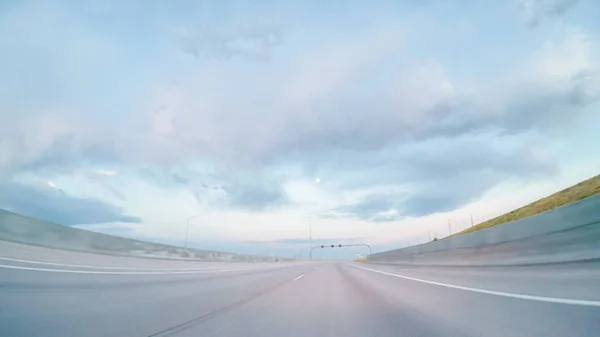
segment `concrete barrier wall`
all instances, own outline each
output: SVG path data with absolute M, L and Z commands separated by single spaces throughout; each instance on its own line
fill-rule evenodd
M 585 260 L 600 258 L 600 195 L 596 195 L 568 205 L 529 217 L 475 232 L 415 246 L 374 254 L 369 257 L 369 262 L 379 262 L 405 264 L 446 265 L 487 265 L 545 263 Z
M 147 242 L 119 237 L 51 223 L 19 215 L 8 211 L 0 210 L 0 240 L 60 249 L 104 254 L 141 257 L 179 259 L 190 259 L 208 261 L 254 262 L 267 261 L 272 261 L 273 257 L 247 255 L 192 249 Z

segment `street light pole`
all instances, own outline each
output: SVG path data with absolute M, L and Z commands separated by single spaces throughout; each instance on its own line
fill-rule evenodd
M 185 245 L 186 250 L 188 247 L 188 241 L 189 227 L 190 223 L 189 222 L 191 219 L 199 217 L 198 215 L 194 215 L 196 216 L 191 216 L 187 218 L 186 223 L 186 228 Z
M 310 254 L 309 259 L 312 260 L 312 219 L 309 215 L 308 220 L 309 218 L 309 241 L 310 249 Z

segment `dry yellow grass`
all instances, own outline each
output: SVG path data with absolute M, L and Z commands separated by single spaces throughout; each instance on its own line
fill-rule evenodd
M 468 233 L 491 227 L 523 218 L 550 210 L 591 196 L 600 193 L 600 175 L 594 177 L 567 188 L 537 201 L 512 211 L 464 230 L 453 235 L 454 236 Z
M 365 258 L 359 258 L 354 260 L 356 262 L 365 262 L 368 260 Z

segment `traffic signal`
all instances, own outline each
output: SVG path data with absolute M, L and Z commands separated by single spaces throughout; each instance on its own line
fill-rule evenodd
M 331 247 L 332 248 L 335 246 L 332 244 Z
M 321 248 L 324 248 L 324 245 L 321 245 Z
M 339 243 L 338 247 L 342 247 L 341 243 L 340 245 Z

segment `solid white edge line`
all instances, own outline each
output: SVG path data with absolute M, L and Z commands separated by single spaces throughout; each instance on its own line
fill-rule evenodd
M 170 269 L 139 268 L 131 267 L 127 267 L 95 266 L 87 265 L 67 264 L 48 262 L 28 260 L 10 258 L 4 257 L 0 257 L 0 260 L 23 263 L 35 264 L 55 266 L 66 267 L 80 268 L 101 269 L 127 270 L 144 271 L 164 271 L 162 272 L 171 271 L 202 271 L 226 269 L 227 268 L 199 268 L 191 269 L 193 268 Z
M 96 274 L 119 275 L 165 275 L 188 274 L 196 274 L 219 273 L 242 271 L 246 271 L 263 269 L 267 268 L 257 268 L 235 269 L 206 270 L 178 271 L 162 271 L 164 272 L 156 271 L 102 271 L 80 270 L 72 270 L 56 269 L 27 267 L 4 265 L 0 264 L 0 268 L 34 271 L 80 274 Z
M 294 281 L 297 281 L 305 276 L 305 274 L 303 274 L 299 276 L 294 279 Z
M 503 292 L 489 290 L 455 285 L 421 279 L 395 274 L 379 270 L 362 267 L 352 264 L 348 264 L 351 266 L 357 268 L 389 276 L 435 285 L 450 288 L 486 294 L 519 299 L 523 299 L 544 302 L 564 304 L 584 306 L 595 307 L 600 307 L 600 301 L 580 300 L 537 296 Z

